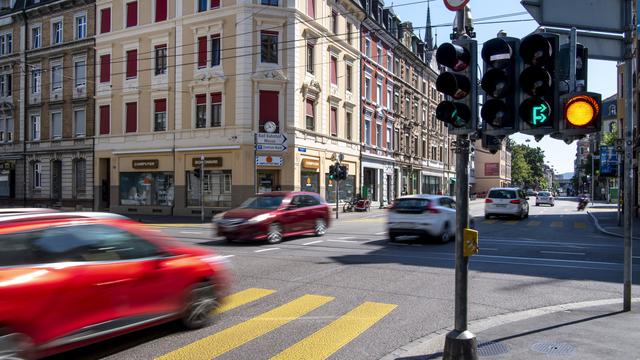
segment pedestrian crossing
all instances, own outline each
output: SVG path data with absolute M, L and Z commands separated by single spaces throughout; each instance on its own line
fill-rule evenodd
M 184 359 L 197 360 L 213 359 L 249 343 L 278 329 L 286 326 L 290 323 L 335 300 L 332 296 L 305 294 L 245 321 L 239 323 L 174 350 L 155 359 L 158 360 L 173 360 Z M 337 314 L 336 320 L 319 329 L 314 333 L 278 353 L 272 359 L 282 360 L 291 359 L 326 359 L 363 333 L 394 310 L 398 305 L 366 301 L 344 314 Z M 256 288 L 249 288 L 227 296 L 222 301 L 222 306 L 215 311 L 216 314 L 221 314 L 260 300 L 274 294 L 275 290 Z
M 583 230 L 588 228 L 587 222 L 581 221 L 573 221 L 569 220 L 565 221 L 549 221 L 531 220 L 533 219 L 525 220 L 507 220 L 491 219 L 487 219 L 479 222 L 481 223 L 479 224 L 492 225 L 496 224 L 512 226 L 543 227 L 558 229 L 565 228 L 579 230 Z

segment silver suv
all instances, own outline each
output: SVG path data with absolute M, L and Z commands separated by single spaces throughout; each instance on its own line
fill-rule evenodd
M 488 193 L 485 202 L 485 219 L 489 219 L 491 216 L 504 215 L 508 215 L 515 216 L 521 219 L 527 218 L 529 214 L 529 207 L 528 198 L 524 192 L 524 191 L 518 188 L 492 188 Z

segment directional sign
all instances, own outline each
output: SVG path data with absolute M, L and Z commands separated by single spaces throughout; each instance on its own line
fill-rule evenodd
M 287 138 L 284 134 L 276 133 L 257 133 L 255 138 L 256 144 L 268 144 L 279 145 L 286 144 L 287 140 Z
M 564 28 L 568 28 L 575 27 L 580 30 L 586 30 L 617 33 L 624 33 L 624 10 L 625 0 L 591 0 L 587 1 L 583 0 L 520 0 L 523 6 L 540 25 Z
M 283 157 L 281 156 L 256 156 L 256 165 L 259 166 L 282 166 L 283 164 Z
M 275 151 L 282 152 L 287 150 L 287 146 L 285 145 L 265 144 L 256 144 L 256 150 L 259 151 Z

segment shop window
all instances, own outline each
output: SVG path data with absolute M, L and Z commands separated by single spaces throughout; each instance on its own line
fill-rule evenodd
M 339 201 L 348 201 L 354 196 L 355 192 L 355 175 L 348 175 L 346 180 L 340 182 L 338 197 Z M 325 199 L 327 203 L 335 203 L 336 199 L 336 184 L 335 180 L 330 179 L 328 172 L 325 175 Z
M 165 172 L 146 172 L 140 173 L 124 172 L 120 174 L 120 204 L 125 206 L 130 205 L 165 206 L 173 206 L 174 198 L 174 193 L 173 174 Z
M 319 193 L 320 191 L 319 184 L 320 174 L 316 172 L 307 172 L 303 171 L 301 174 L 301 188 L 300 186 L 301 191 L 305 191 Z
M 231 207 L 232 183 L 232 174 L 231 170 L 205 170 L 203 177 L 196 177 L 192 171 L 186 172 L 187 184 L 187 189 L 186 194 L 187 202 L 186 206 L 201 206 L 201 185 L 204 197 L 204 206 L 209 207 L 219 207 L 226 208 Z

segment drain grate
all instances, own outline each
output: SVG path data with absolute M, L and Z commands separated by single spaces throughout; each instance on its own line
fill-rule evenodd
M 480 356 L 493 356 L 505 354 L 509 351 L 509 348 L 505 343 L 489 341 L 484 343 L 479 344 L 477 348 L 477 354 Z
M 541 353 L 551 355 L 570 355 L 575 351 L 575 347 L 573 345 L 566 343 L 542 342 L 538 342 L 540 343 L 535 343 L 531 346 L 531 350 Z

